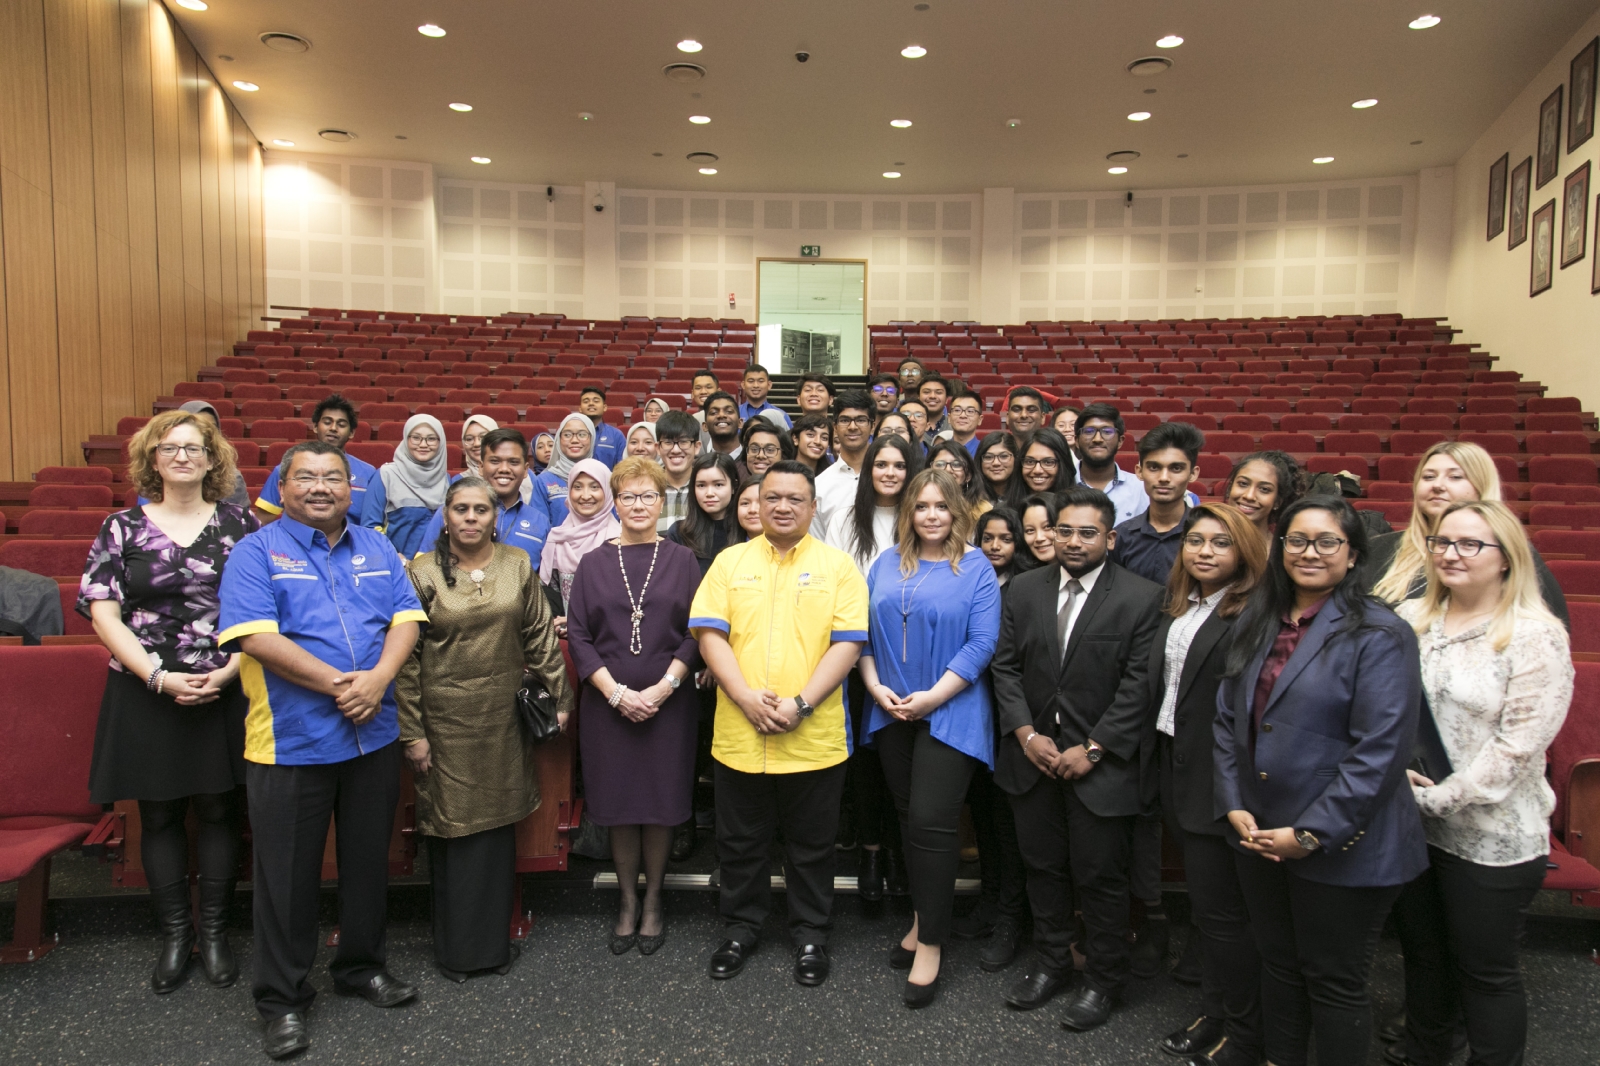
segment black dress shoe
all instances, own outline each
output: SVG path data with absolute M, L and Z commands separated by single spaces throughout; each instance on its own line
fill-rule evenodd
M 1205 1051 L 1222 1039 L 1224 1030 L 1224 1019 L 1201 1015 L 1185 1028 L 1168 1034 L 1159 1043 L 1160 1050 L 1170 1055 L 1181 1057 L 1196 1055 Z
M 675 828 L 671 848 L 669 854 L 669 860 L 673 862 L 683 862 L 691 857 L 697 846 L 697 831 L 693 818 Z
M 1380 1024 L 1377 1031 L 1378 1038 L 1385 1044 L 1394 1044 L 1403 1039 L 1406 1034 L 1406 1012 L 1402 1010 L 1384 1018 Z
M 1078 1031 L 1086 1031 L 1097 1027 L 1109 1019 L 1113 1006 L 1113 997 L 1088 985 L 1080 988 L 1067 1005 L 1061 1024 L 1063 1028 Z
M 454 983 L 461 984 L 465 983 L 470 976 L 469 972 L 451 969 L 436 961 L 435 965 L 438 972 L 444 977 Z
M 383 1008 L 395 1007 L 414 998 L 418 992 L 417 986 L 402 981 L 394 977 L 386 971 L 380 971 L 364 984 L 352 987 L 335 987 L 338 993 L 345 996 L 359 995 L 375 1006 Z
M 910 970 L 915 958 L 915 951 L 906 949 L 898 942 L 891 947 L 889 955 L 889 965 L 895 970 Z
M 1069 984 L 1069 977 L 1057 975 L 1040 968 L 1028 973 L 1006 993 L 1005 1002 L 1017 1010 L 1032 1010 L 1042 1006 Z
M 800 947 L 796 955 L 794 974 L 796 982 L 805 986 L 816 986 L 826 982 L 830 971 L 830 961 L 825 947 L 821 945 L 808 944 Z
M 305 1014 L 298 1012 L 291 1012 L 266 1022 L 263 1036 L 263 1050 L 266 1055 L 275 1060 L 287 1058 L 305 1050 L 311 1045 L 307 1032 Z
M 755 951 L 755 944 L 746 945 L 730 939 L 724 942 L 711 957 L 709 967 L 709 976 L 714 979 L 729 979 L 740 973 L 748 959 Z
M 992 935 L 998 923 L 987 916 L 982 906 L 966 916 L 951 919 L 950 934 L 954 939 L 971 940 L 983 939 Z
M 1246 1050 L 1227 1037 L 1223 1037 L 1218 1043 L 1203 1053 L 1189 1057 L 1186 1061 L 1188 1066 L 1260 1066 L 1264 1059 L 1263 1050 Z
M 909 895 L 909 881 L 903 851 L 898 849 L 893 850 L 884 848 L 887 858 L 885 873 L 885 891 L 887 895 L 901 897 Z
M 1168 919 L 1162 917 L 1148 917 L 1138 926 L 1135 942 L 1130 952 L 1130 969 L 1134 977 L 1147 980 L 1158 976 L 1162 971 L 1167 944 L 1170 937 Z
M 881 901 L 884 895 L 884 885 L 883 850 L 861 847 L 857 879 L 858 895 L 865 901 L 875 903 Z
M 498 975 L 503 976 L 509 973 L 512 968 L 520 958 L 521 950 L 519 946 L 515 944 L 508 945 L 509 950 L 509 954 L 507 962 L 500 966 L 492 968 L 492 972 Z
M 639 939 L 637 933 L 632 933 L 624 935 L 613 932 L 610 936 L 609 947 L 611 954 L 619 956 L 625 954 L 633 948 Z
M 1014 919 L 1003 917 L 996 922 L 988 943 L 984 947 L 979 959 L 980 968 L 986 972 L 998 972 L 1007 968 L 1014 962 L 1022 937 L 1021 929 Z
M 903 1001 L 906 1007 L 913 1009 L 920 1009 L 932 1003 L 936 997 L 939 985 L 939 975 L 936 975 L 933 981 L 927 984 L 920 984 L 914 983 L 908 979 L 905 984 L 903 995 Z

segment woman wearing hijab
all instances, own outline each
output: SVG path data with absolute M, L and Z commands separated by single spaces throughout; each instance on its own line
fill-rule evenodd
M 545 470 L 553 458 L 555 447 L 555 436 L 547 431 L 540 431 L 531 443 L 530 462 L 530 480 Z
M 661 415 L 675 409 L 671 402 L 666 398 L 658 396 L 651 396 L 643 405 L 641 417 L 644 422 L 654 425 Z
M 587 553 L 620 533 L 620 524 L 613 511 L 613 495 L 610 487 L 611 471 L 601 462 L 592 458 L 584 458 L 572 464 L 569 475 L 569 494 L 563 502 L 563 509 L 571 508 L 560 524 L 551 530 L 540 562 L 540 577 L 550 596 L 557 619 L 558 635 L 565 637 L 566 606 L 579 562 Z
M 487 416 L 474 414 L 468 417 L 463 424 L 461 440 L 466 476 L 483 477 L 481 466 L 481 446 L 483 438 L 490 432 L 499 428 L 497 421 Z
M 556 444 L 551 461 L 534 481 L 533 499 L 545 508 L 552 529 L 562 525 L 568 514 L 567 494 L 569 480 L 576 462 L 594 457 L 595 427 L 588 417 L 578 413 L 571 413 L 564 417 L 556 431 Z
M 411 558 L 419 550 L 424 529 L 434 513 L 442 506 L 449 482 L 442 424 L 430 415 L 415 415 L 405 423 L 402 440 L 396 447 L 393 460 L 380 468 L 378 477 L 370 483 L 360 518 L 361 524 L 384 532 L 404 558 Z
M 659 457 L 658 440 L 655 425 L 647 421 L 641 421 L 632 425 L 628 430 L 626 436 L 626 455 L 630 457 L 639 457 L 657 461 Z

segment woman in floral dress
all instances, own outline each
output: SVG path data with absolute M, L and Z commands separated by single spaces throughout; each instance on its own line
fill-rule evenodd
M 89 618 L 112 656 L 95 738 L 89 785 L 93 802 L 139 801 L 142 859 L 164 941 L 151 981 L 155 992 L 169 992 L 181 982 L 197 935 L 189 903 L 187 814 L 192 807 L 199 821 L 199 956 L 209 981 L 222 987 L 233 983 L 239 971 L 226 939 L 226 918 L 240 856 L 240 832 L 236 789 L 244 783 L 243 749 L 246 702 L 238 683 L 239 659 L 220 650 L 216 642 L 220 577 L 229 551 L 259 524 L 251 511 L 224 501 L 234 482 L 236 452 L 209 419 L 191 412 L 170 411 L 154 417 L 129 443 L 130 476 L 147 504 L 109 515 L 94 543 L 81 582 L 77 610 Z

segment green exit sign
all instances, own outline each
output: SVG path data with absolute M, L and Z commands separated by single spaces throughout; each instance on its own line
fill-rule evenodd
M 820 245 L 802 245 L 799 253 L 803 257 L 815 258 L 820 257 Z

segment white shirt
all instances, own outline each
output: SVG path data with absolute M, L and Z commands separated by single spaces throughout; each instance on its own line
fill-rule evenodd
M 818 508 L 811 529 L 811 535 L 823 540 L 831 518 L 837 511 L 853 507 L 860 474 L 841 459 L 831 465 L 815 478 L 815 486 Z
M 1066 633 L 1069 643 L 1073 631 L 1085 604 L 1098 578 L 1103 573 L 1104 561 L 1099 566 L 1077 579 L 1082 589 L 1075 602 L 1069 617 Z M 1074 578 L 1062 567 L 1060 571 L 1060 583 L 1058 596 L 1057 615 L 1065 605 L 1068 597 L 1068 584 Z
M 875 507 L 872 522 L 874 546 L 869 556 L 863 557 L 855 553 L 853 528 L 855 512 L 854 506 L 849 506 L 835 511 L 830 517 L 821 536 L 817 538 L 826 544 L 848 554 L 864 578 L 878 556 L 897 544 L 897 507 Z
M 1166 640 L 1163 679 L 1164 693 L 1158 716 L 1157 730 L 1169 736 L 1175 736 L 1175 713 L 1184 666 L 1192 642 L 1198 631 L 1213 612 L 1227 590 L 1222 588 L 1210 596 L 1202 599 L 1197 591 L 1191 591 L 1189 598 L 1190 608 L 1170 626 Z

